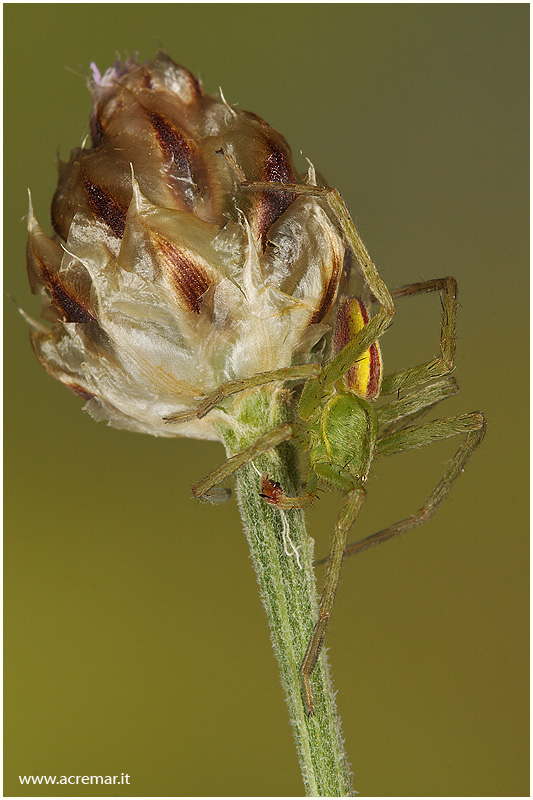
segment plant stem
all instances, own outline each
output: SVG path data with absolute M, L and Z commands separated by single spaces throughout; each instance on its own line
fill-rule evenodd
M 300 511 L 282 511 L 266 504 L 259 495 L 259 473 L 265 472 L 279 482 L 288 494 L 298 494 L 300 486 L 296 454 L 291 444 L 284 444 L 242 467 L 236 474 L 237 496 L 264 607 L 269 621 L 274 652 L 280 667 L 282 684 L 294 733 L 307 796 L 353 796 L 351 783 L 325 650 L 321 653 L 312 677 L 317 712 L 310 718 L 306 715 L 302 697 L 299 669 L 319 609 L 313 569 L 313 543 L 306 533 L 303 515 Z M 236 401 L 233 407 L 236 426 L 221 430 L 229 457 L 254 442 L 263 433 L 289 419 L 292 411 L 285 392 L 261 389 Z

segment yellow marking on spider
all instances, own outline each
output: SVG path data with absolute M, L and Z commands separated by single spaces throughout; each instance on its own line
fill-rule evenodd
M 366 397 L 371 375 L 371 366 L 372 362 L 370 349 L 367 349 L 348 372 L 345 379 L 349 389 L 360 396 Z M 357 298 L 350 298 L 346 304 L 347 319 L 346 317 L 347 332 L 349 339 L 354 338 L 365 326 L 368 322 L 368 313 L 363 303 Z

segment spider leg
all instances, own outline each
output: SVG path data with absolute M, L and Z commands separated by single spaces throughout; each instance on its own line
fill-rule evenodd
M 359 265 L 369 289 L 381 306 L 377 313 L 369 322 L 330 362 L 319 377 L 306 383 L 300 397 L 298 413 L 304 419 L 309 419 L 320 404 L 324 392 L 341 378 L 360 357 L 388 328 L 394 314 L 394 305 L 390 292 L 381 278 L 369 254 L 357 231 L 347 208 L 338 190 L 327 187 L 320 187 L 309 184 L 300 184 L 247 181 L 244 174 L 231 155 L 221 151 L 223 156 L 243 187 L 253 190 L 271 190 L 288 191 L 299 194 L 321 197 L 326 200 L 345 238 Z
M 233 456 L 203 479 L 192 487 L 192 493 L 198 499 L 211 502 L 218 502 L 223 498 L 221 492 L 216 487 L 243 465 L 294 436 L 293 426 L 285 422 L 284 424 L 267 432 L 261 436 L 250 446 Z
M 485 418 L 481 412 L 471 412 L 466 414 L 433 421 L 420 426 L 410 428 L 379 439 L 376 444 L 375 455 L 389 455 L 424 446 L 440 440 L 472 431 L 485 430 Z
M 427 443 L 464 433 L 466 437 L 455 454 L 448 468 L 426 502 L 416 513 L 401 521 L 360 541 L 349 544 L 344 551 L 345 558 L 389 539 L 423 523 L 431 517 L 446 497 L 457 479 L 461 474 L 470 458 L 483 439 L 486 431 L 486 423 L 483 415 L 479 412 L 473 412 L 469 414 L 438 421 L 422 426 L 394 434 L 381 440 L 377 446 L 381 453 L 387 455 L 408 450 Z M 315 562 L 315 564 L 325 563 L 328 558 Z
M 375 315 L 334 357 L 325 367 L 321 376 L 315 380 L 306 382 L 299 402 L 298 413 L 304 419 L 309 419 L 320 405 L 324 392 L 331 388 L 352 366 L 375 341 L 380 338 L 390 325 L 395 311 L 391 294 L 380 277 L 358 233 L 347 209 L 338 191 L 330 188 L 326 196 L 328 203 L 335 214 L 348 243 L 358 262 L 370 290 L 381 306 Z
M 336 593 L 348 531 L 354 523 L 366 494 L 365 490 L 359 486 L 352 486 L 336 523 L 328 569 L 319 607 L 318 619 L 309 640 L 308 646 L 300 667 L 306 713 L 312 715 L 315 709 L 310 677 L 315 666 L 322 646 Z
M 447 277 L 428 281 L 407 285 L 392 292 L 393 298 L 437 291 L 441 292 L 443 313 L 441 327 L 440 346 L 441 354 L 439 358 L 406 370 L 401 371 L 384 377 L 381 388 L 381 394 L 393 394 L 398 391 L 446 374 L 453 370 L 455 351 L 455 328 L 457 304 L 457 284 L 455 278 Z
M 459 391 L 459 387 L 454 377 L 449 376 L 445 378 L 427 385 L 403 398 L 391 401 L 377 410 L 380 428 L 379 439 L 413 424 L 413 422 L 428 412 L 437 404 L 443 400 L 454 395 Z
M 224 399 L 234 394 L 260 386 L 279 381 L 300 380 L 318 377 L 323 369 L 317 364 L 305 364 L 286 367 L 264 373 L 259 373 L 248 378 L 227 382 L 218 387 L 216 391 L 202 400 L 196 408 L 191 411 L 179 412 L 164 418 L 166 423 L 182 423 L 197 419 L 203 418 Z
M 276 190 L 311 196 L 323 197 L 330 207 L 351 249 L 359 263 L 364 276 L 371 291 L 375 298 L 381 303 L 383 314 L 377 313 L 376 318 L 380 315 L 380 323 L 376 323 L 375 328 L 379 330 L 381 321 L 385 318 L 388 326 L 394 313 L 394 306 L 390 292 L 380 277 L 378 272 L 369 255 L 367 250 L 356 229 L 350 214 L 338 190 L 327 187 L 320 187 L 309 184 L 298 184 L 271 182 L 254 182 L 246 180 L 244 175 L 232 157 L 227 154 L 222 153 L 244 188 L 255 190 Z M 380 334 L 373 334 L 369 341 L 370 345 Z M 363 350 L 368 349 L 368 344 Z

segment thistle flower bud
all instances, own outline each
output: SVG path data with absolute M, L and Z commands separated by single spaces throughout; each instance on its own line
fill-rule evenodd
M 90 119 L 91 143 L 72 151 L 69 163 L 59 164 L 59 182 L 52 204 L 53 239 L 44 234 L 29 208 L 27 263 L 32 291 L 44 297 L 43 317 L 52 327 L 30 320 L 32 346 L 48 372 L 86 400 L 86 410 L 97 419 L 106 419 L 112 426 L 159 435 L 218 439 L 215 424 L 226 416 L 215 408 L 206 418 L 174 426 L 164 424 L 164 417 L 195 408 L 199 398 L 214 391 L 223 382 L 322 358 L 319 342 L 330 329 L 337 296 L 346 280 L 350 261 L 344 240 L 324 199 L 280 189 L 254 190 L 242 186 L 228 162 L 235 163 L 248 181 L 298 184 L 316 181 L 312 167 L 305 179 L 297 176 L 286 140 L 256 115 L 230 107 L 224 100 L 206 95 L 194 76 L 162 53 L 143 66 L 130 58 L 101 74 L 93 65 L 89 87 L 94 101 Z

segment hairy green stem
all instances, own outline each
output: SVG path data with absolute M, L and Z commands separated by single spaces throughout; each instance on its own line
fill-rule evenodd
M 312 676 L 312 684 L 317 711 L 313 717 L 306 716 L 302 696 L 299 668 L 317 617 L 318 604 L 313 567 L 313 543 L 306 533 L 302 511 L 285 512 L 267 505 L 260 497 L 260 473 L 265 472 L 280 483 L 288 494 L 298 494 L 299 478 L 296 454 L 291 444 L 284 444 L 238 469 L 236 476 L 238 502 L 260 589 L 261 597 L 269 621 L 274 652 L 279 664 L 282 684 L 295 737 L 307 796 L 353 796 L 351 783 L 325 650 L 323 649 Z M 254 442 L 262 433 L 290 419 L 291 407 L 285 403 L 286 393 L 262 389 L 236 401 L 233 406 L 235 426 L 221 430 L 228 454 L 233 455 Z

